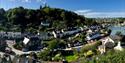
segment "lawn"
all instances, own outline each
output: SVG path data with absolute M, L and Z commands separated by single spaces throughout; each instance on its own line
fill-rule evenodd
M 70 56 L 66 56 L 66 60 L 69 62 L 75 61 L 79 58 L 78 57 L 77 55 L 68 55 Z

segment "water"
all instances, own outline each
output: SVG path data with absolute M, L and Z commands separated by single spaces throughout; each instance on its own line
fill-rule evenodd
M 125 34 L 125 26 L 111 26 L 108 28 L 112 30 L 111 35 L 115 35 L 117 32 L 121 32 L 124 36 Z

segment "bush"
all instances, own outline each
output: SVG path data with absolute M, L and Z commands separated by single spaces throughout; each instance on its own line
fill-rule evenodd
M 61 54 L 56 54 L 53 58 L 54 61 L 61 61 L 62 59 L 62 58 Z
M 13 45 L 14 48 L 20 50 L 22 50 L 23 46 L 21 43 L 17 43 Z
M 101 46 L 101 42 L 99 41 L 98 41 L 95 43 L 90 45 L 86 45 L 81 48 L 81 53 L 87 52 L 89 50 L 95 51 L 100 44 Z
M 54 50 L 52 49 L 56 49 L 59 43 L 59 42 L 56 41 L 58 40 L 51 40 L 53 41 L 49 41 L 48 43 L 48 45 L 49 43 L 48 48 Z
M 73 48 L 73 54 L 79 56 L 79 53 L 77 49 Z
M 50 54 L 50 50 L 46 49 L 48 50 L 45 50 L 39 53 L 38 56 L 39 58 L 45 61 L 51 60 L 51 56 L 48 54 Z
M 83 57 L 82 58 L 80 61 L 80 62 L 85 63 L 124 63 L 125 61 L 125 52 L 124 54 L 125 51 L 119 51 L 109 50 L 111 51 L 107 51 L 107 53 L 103 55 L 101 55 L 93 56 L 91 60 L 88 61 L 87 58 Z
M 91 50 L 87 51 L 89 52 L 84 53 L 85 58 L 86 57 L 89 57 L 93 55 L 95 53 Z
M 69 63 L 75 61 L 79 58 L 77 55 L 68 55 L 70 56 L 66 56 L 66 59 Z

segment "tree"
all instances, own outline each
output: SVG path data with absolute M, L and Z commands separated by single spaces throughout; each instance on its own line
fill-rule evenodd
M 67 20 L 66 19 L 65 12 L 61 12 L 60 16 L 63 18 L 63 21 Z
M 7 21 L 6 15 L 5 17 L 6 12 L 2 7 L 0 10 L 0 30 L 5 30 L 6 29 L 5 24 L 6 26 L 6 19 Z
M 45 61 L 50 60 L 51 60 L 51 57 L 48 55 L 52 52 L 48 49 L 46 50 L 45 50 L 39 53 L 38 56 L 39 58 Z
M 57 49 L 59 42 L 57 40 L 53 40 L 49 42 L 48 48 L 52 50 L 55 49 Z
M 4 19 L 6 17 L 4 16 L 6 12 L 5 11 L 2 7 L 0 10 L 0 21 Z
M 24 32 L 26 25 L 25 13 L 25 9 L 23 7 L 19 7 L 19 8 L 10 9 L 7 13 L 7 15 L 8 23 L 11 24 L 20 25 L 21 31 L 22 32 Z
M 98 24 L 94 18 L 86 18 L 85 24 L 90 25 L 98 25 Z
M 22 7 L 18 7 L 16 8 L 10 9 L 7 11 L 5 13 L 6 17 L 5 15 L 5 19 L 7 18 L 6 22 L 4 23 L 6 28 L 8 28 L 8 31 L 10 31 L 9 28 L 20 28 L 21 30 L 21 32 L 25 32 L 28 28 L 32 27 L 33 29 L 37 29 L 41 28 L 39 27 L 41 22 L 47 21 L 51 24 L 49 25 L 53 25 L 49 28 L 53 28 L 55 27 L 59 29 L 69 27 L 75 26 L 79 26 L 80 24 L 80 26 L 84 24 L 85 18 L 84 16 L 77 15 L 76 13 L 62 9 L 56 8 L 51 8 L 48 6 L 46 6 L 41 9 L 36 9 L 38 10 L 32 9 L 27 9 Z M 46 29 L 49 27 L 44 28 Z M 1 12 L 4 13 L 4 11 Z
M 41 10 L 43 8 L 41 4 L 40 7 Z

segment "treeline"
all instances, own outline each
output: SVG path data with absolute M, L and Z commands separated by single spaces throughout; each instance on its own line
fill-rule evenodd
M 45 27 L 40 27 L 41 22 L 45 22 L 48 21 L 46 22 L 51 23 L 51 28 L 57 28 L 55 29 L 62 28 L 77 26 L 81 26 L 85 24 L 86 22 L 85 23 L 86 18 L 84 16 L 78 15 L 76 13 L 62 9 L 56 8 L 50 8 L 49 6 L 45 6 L 45 7 L 40 6 L 40 9 L 29 9 L 21 7 L 17 7 L 17 8 L 10 9 L 6 11 L 4 9 L 0 9 L 0 21 L 1 27 L 0 25 L 0 30 L 7 30 L 5 31 L 15 30 L 19 31 L 24 32 L 30 29 L 30 30 L 34 29 L 38 29 L 42 28 L 41 29 Z
M 123 17 L 119 17 L 115 18 L 95 18 L 96 22 L 101 23 L 101 24 L 104 23 L 109 23 L 113 24 L 124 23 L 125 22 L 125 18 Z

